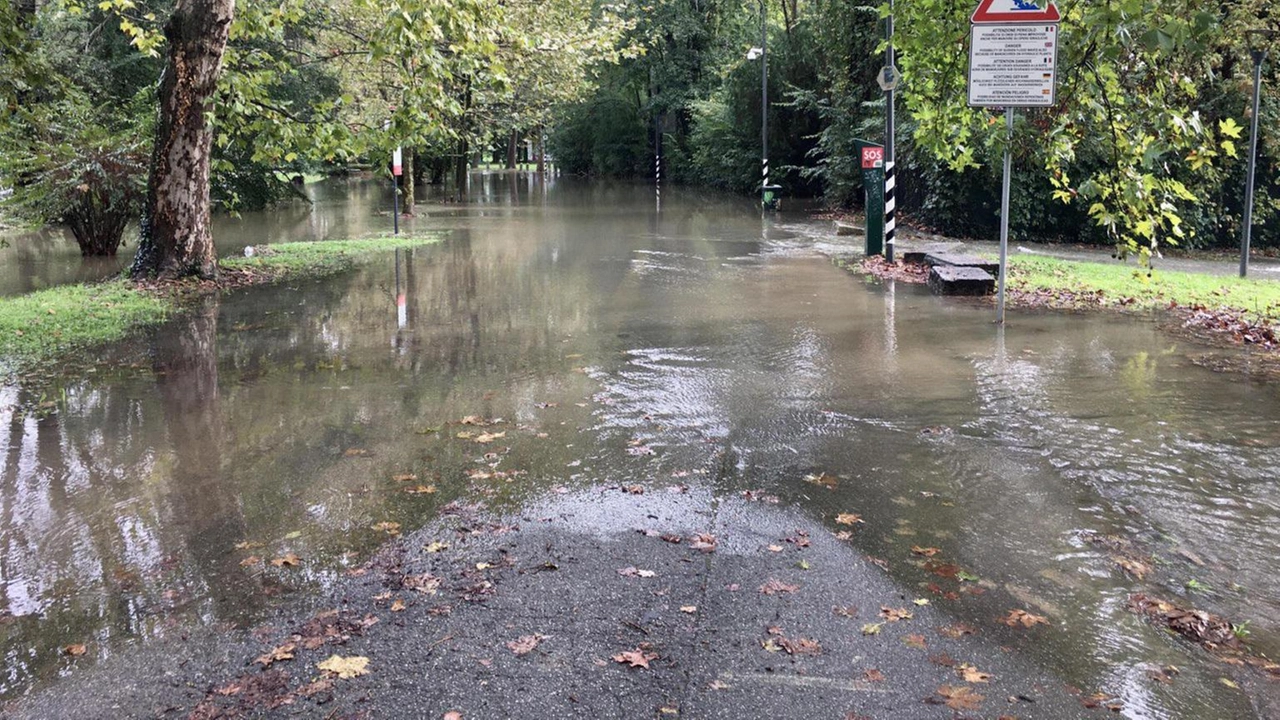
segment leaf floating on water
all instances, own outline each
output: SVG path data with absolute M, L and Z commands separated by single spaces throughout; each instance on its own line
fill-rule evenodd
M 384 532 L 389 535 L 395 536 L 400 534 L 401 523 L 386 521 L 375 524 L 370 528 L 374 530 Z
M 418 475 L 411 473 L 404 473 L 402 474 L 397 474 L 392 476 L 393 481 L 400 482 L 416 482 L 418 479 Z
M 933 557 L 942 551 L 939 548 L 933 547 L 922 547 L 917 545 L 911 548 L 911 552 L 914 554 L 926 557 Z
M 350 679 L 368 674 L 369 657 L 355 656 L 343 657 L 335 654 L 326 660 L 316 664 L 318 669 L 336 674 L 341 679 Z
M 861 515 L 850 513 L 842 513 L 836 516 L 836 523 L 850 526 L 864 522 L 862 519 Z
M 343 452 L 345 457 L 366 457 L 370 455 L 370 451 L 362 448 L 349 448 Z
M 263 562 L 261 557 L 255 556 L 250 556 L 244 559 L 239 562 L 241 567 L 248 567 L 260 564 Z
M 506 433 L 504 430 L 503 432 L 493 433 L 483 433 L 475 438 L 474 442 L 482 444 L 486 444 L 491 443 L 495 440 L 500 439 L 505 437 Z
M 253 541 L 245 541 L 238 543 L 234 546 L 236 550 L 244 550 L 260 548 L 264 547 L 264 543 Z
M 435 485 L 420 486 L 422 485 L 413 488 L 409 488 L 404 491 L 407 494 L 415 495 L 426 494 L 433 494 L 437 492 L 437 489 Z

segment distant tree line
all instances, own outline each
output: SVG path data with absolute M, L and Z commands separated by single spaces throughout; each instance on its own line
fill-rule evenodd
M 1023 111 L 1014 141 L 1016 175 L 1011 220 L 1019 239 L 1116 244 L 1122 252 L 1146 252 L 1171 242 L 1191 247 L 1230 246 L 1239 242 L 1252 72 L 1249 43 L 1268 43 L 1272 53 L 1265 70 L 1256 244 L 1280 247 L 1280 179 L 1276 174 L 1280 155 L 1280 44 L 1248 35 L 1247 30 L 1280 27 L 1280 14 L 1265 0 L 1205 4 L 1196 0 L 1112 0 L 1100 3 L 1062 3 L 1059 104 L 1052 110 Z M 558 112 L 551 147 L 564 169 L 594 175 L 651 178 L 655 154 L 661 149 L 665 178 L 747 192 L 759 188 L 760 71 L 745 53 L 760 42 L 760 12 L 766 12 L 770 55 L 770 153 L 774 175 L 791 195 L 824 197 L 832 206 L 857 207 L 863 194 L 853 139 L 883 140 L 884 97 L 874 79 L 884 60 L 884 16 L 889 8 L 839 0 L 658 0 L 631 8 L 629 39 L 646 51 L 603 69 L 595 92 Z M 900 90 L 898 149 L 901 206 L 915 223 L 952 235 L 992 237 L 998 225 L 1001 156 L 1008 141 L 999 111 L 968 109 L 965 90 L 969 17 L 977 1 L 898 0 L 896 45 L 905 82 Z

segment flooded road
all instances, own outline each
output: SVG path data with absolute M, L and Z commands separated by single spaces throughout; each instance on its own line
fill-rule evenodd
M 1208 609 L 1245 624 L 1258 651 L 1280 653 L 1280 493 L 1280 404 L 1276 387 L 1203 369 L 1213 351 L 1176 340 L 1138 319 L 1050 314 L 1015 315 L 1004 334 L 992 328 L 990 307 L 849 275 L 814 250 L 794 218 L 762 219 L 750 199 L 668 190 L 659 209 L 649 188 L 557 180 L 546 186 L 502 174 L 478 176 L 471 204 L 423 204 L 408 230 L 445 230 L 448 239 L 324 281 L 236 292 L 111 353 L 117 367 L 32 397 L 22 386 L 0 390 L 0 630 L 6 670 L 0 688 L 8 697 L 33 691 L 83 663 L 199 625 L 244 627 L 336 580 L 397 530 L 408 533 L 454 502 L 516 510 L 544 496 L 600 485 L 685 483 L 721 495 L 774 495 L 840 532 L 837 513 L 862 515 L 851 542 L 883 562 L 906 595 L 925 598 L 955 618 L 999 637 L 999 617 L 1016 607 L 1047 616 L 1053 625 L 1004 643 L 1086 695 L 1106 691 L 1130 718 L 1265 717 L 1266 681 L 1228 686 L 1229 667 L 1126 610 L 1128 595 L 1138 591 Z M 284 224 L 355 235 L 381 231 L 378 190 L 355 188 L 351 198 Z M 1155 557 L 1142 581 L 1121 570 L 1115 557 Z M 291 230 L 256 226 L 243 235 L 249 245 Z M 469 415 L 506 420 L 491 429 L 461 423 Z M 44 400 L 48 412 L 26 415 L 17 408 Z M 70 657 L 63 648 L 82 644 L 87 657 Z M 938 549 L 932 563 L 911 549 Z

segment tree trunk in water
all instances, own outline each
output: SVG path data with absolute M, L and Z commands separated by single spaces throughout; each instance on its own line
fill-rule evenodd
M 545 171 L 545 135 L 543 127 L 539 125 L 538 129 L 536 150 L 537 156 L 537 172 L 542 175 Z
M 507 163 L 506 168 L 510 171 L 518 168 L 518 149 L 519 135 L 516 130 L 512 130 L 510 134 L 507 151 Z
M 469 142 L 464 139 L 461 142 L 456 160 L 455 171 L 455 181 L 457 193 L 457 200 L 461 202 L 465 200 L 470 164 L 470 151 Z
M 404 148 L 403 153 L 403 168 L 401 210 L 403 214 L 412 216 L 414 212 L 416 189 L 416 176 L 415 172 L 416 156 L 413 148 Z
M 207 116 L 217 84 L 234 10 L 234 0 L 180 0 L 165 28 L 169 57 L 159 85 L 160 112 L 148 184 L 148 198 L 142 221 L 140 245 L 131 271 L 134 278 L 157 276 L 165 280 L 188 276 L 216 278 L 217 267 L 210 227 L 210 160 L 213 132 Z

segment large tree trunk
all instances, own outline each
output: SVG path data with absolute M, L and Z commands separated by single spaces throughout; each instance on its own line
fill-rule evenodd
M 516 170 L 518 166 L 518 150 L 519 136 L 518 131 L 512 130 L 508 140 L 506 170 Z
M 141 226 L 141 239 L 131 273 L 137 278 L 155 275 L 163 279 L 193 276 L 216 278 L 217 267 L 210 227 L 210 158 L 213 133 L 209 118 L 234 10 L 234 0 L 180 0 L 164 30 L 168 43 L 168 61 L 159 86 L 160 112 L 148 186 L 148 199 Z
M 404 215 L 411 216 L 415 214 L 416 184 L 416 175 L 415 171 L 416 161 L 415 150 L 411 147 L 403 149 L 403 165 L 401 210 Z

